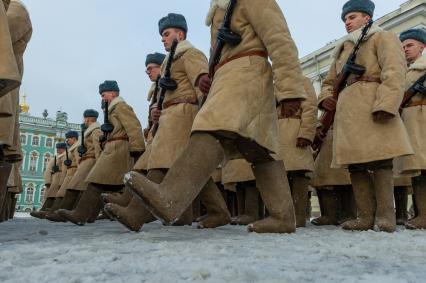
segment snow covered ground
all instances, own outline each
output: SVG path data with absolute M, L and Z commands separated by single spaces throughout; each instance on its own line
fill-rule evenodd
M 408 231 L 402 229 L 393 234 L 371 232 L 346 232 L 334 227 L 320 228 L 310 226 L 291 235 L 259 235 L 247 233 L 244 227 L 229 226 L 213 230 L 198 230 L 194 227 L 164 227 L 158 223 L 146 225 L 141 233 L 128 232 L 116 222 L 102 221 L 83 227 L 78 227 L 71 224 L 54 224 L 47 221 L 25 218 L 19 218 L 0 225 L 0 282 L 47 282 L 51 283 L 62 282 L 78 283 L 85 282 L 292 282 L 426 282 L 426 231 Z

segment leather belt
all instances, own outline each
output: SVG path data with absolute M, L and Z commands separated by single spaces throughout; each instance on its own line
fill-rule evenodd
M 198 105 L 198 99 L 194 97 L 181 97 L 183 98 L 178 98 L 172 99 L 163 103 L 163 110 L 168 108 L 174 105 L 181 104 L 191 104 Z
M 361 81 L 368 82 L 382 83 L 381 79 L 376 77 L 364 76 L 360 76 L 362 77 L 354 77 L 350 79 L 348 79 L 346 87 L 356 83 Z
M 254 56 L 258 56 L 266 58 L 268 57 L 268 54 L 264 51 L 257 50 L 253 51 L 250 51 L 241 53 L 226 59 L 219 63 L 215 68 L 215 72 L 220 68 L 226 64 L 237 59 L 239 59 L 245 57 Z
M 410 102 L 407 106 L 403 107 L 405 108 L 419 106 L 426 105 L 426 99 L 424 99 L 422 100 Z
M 108 143 L 115 141 L 129 141 L 129 139 L 126 135 L 125 137 L 116 137 L 108 139 L 107 142 Z
M 96 158 L 95 155 L 85 155 L 87 156 L 83 156 L 80 160 L 79 162 L 81 163 L 82 162 L 89 159 L 95 159 Z
M 278 114 L 278 118 L 279 120 L 286 119 L 301 119 L 301 115 L 299 114 L 294 115 L 290 117 L 284 117 L 281 113 L 279 116 Z

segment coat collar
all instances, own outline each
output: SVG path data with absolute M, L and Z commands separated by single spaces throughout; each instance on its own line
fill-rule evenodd
M 409 70 L 417 70 L 421 71 L 426 70 L 426 55 L 424 55 L 419 58 L 412 64 L 409 66 Z
M 120 96 L 118 96 L 112 100 L 108 108 L 108 112 L 111 113 L 119 103 L 123 103 L 125 102 L 123 98 Z
M 346 42 L 350 42 L 354 44 L 356 44 L 356 43 L 360 37 L 361 36 L 363 27 L 359 29 L 350 33 L 341 40 L 338 44 L 333 53 L 333 58 L 337 59 L 340 55 L 343 50 L 344 45 Z M 380 27 L 375 23 L 374 23 L 369 31 L 365 40 L 366 41 L 373 35 L 379 32 L 383 31 L 384 30 Z
M 184 41 L 179 42 L 176 49 L 174 59 L 174 61 L 178 59 L 182 56 L 190 49 L 194 48 L 194 47 L 188 40 L 184 40 Z M 165 70 L 166 66 L 169 59 L 169 55 L 171 54 L 168 54 L 165 59 L 163 64 L 162 65 L 162 74 Z
M 100 127 L 100 123 L 98 122 L 94 122 L 96 123 L 92 123 L 86 130 L 84 135 L 85 137 L 85 138 L 89 136 L 95 129 L 99 129 Z
M 156 83 L 154 82 L 151 86 L 149 91 L 148 94 L 147 100 L 150 102 L 151 102 L 153 95 L 155 91 Z
M 57 162 L 59 158 L 60 159 L 63 158 L 66 154 L 65 150 L 64 152 L 58 155 L 57 158 Z
M 69 148 L 69 150 L 67 151 L 71 152 L 75 150 L 79 145 L 80 144 L 80 140 L 76 142 Z
M 213 18 L 217 8 L 224 9 L 224 10 L 228 7 L 230 0 L 212 0 L 210 8 L 206 18 L 206 22 L 205 22 L 207 26 L 211 26 L 212 24 Z

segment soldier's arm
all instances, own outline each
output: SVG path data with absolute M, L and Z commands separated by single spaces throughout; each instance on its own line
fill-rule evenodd
M 334 87 L 333 86 L 335 81 L 337 77 L 336 65 L 335 62 L 333 62 L 328 73 L 326 78 L 323 83 L 321 88 L 321 92 L 318 98 L 318 104 L 317 104 L 319 109 L 323 109 L 322 107 L 322 103 L 325 99 L 333 96 L 333 91 Z
M 120 121 L 124 128 L 129 138 L 130 152 L 141 152 L 145 151 L 145 146 L 141 124 L 133 110 L 127 103 L 121 103 L 117 105 L 116 110 L 115 110 L 118 116 Z
M 313 142 L 315 137 L 317 122 L 318 113 L 317 102 L 317 98 L 315 90 L 310 80 L 306 78 L 305 80 L 304 87 L 307 94 L 307 98 L 302 104 L 302 108 L 301 123 L 298 138 L 302 138 Z
M 303 78 L 298 56 L 297 48 L 292 38 L 282 11 L 275 0 L 254 1 L 250 0 L 239 1 L 256 33 L 262 41 L 267 50 L 272 63 L 272 67 L 274 79 L 275 94 L 278 101 L 289 99 L 296 99 L 300 98 L 305 99 L 306 95 L 303 86 Z
M 200 51 L 195 49 L 191 49 L 185 53 L 184 58 L 184 63 L 185 69 L 187 76 L 196 91 L 198 99 L 202 96 L 202 94 L 198 86 L 198 80 L 201 75 L 208 73 L 208 61 L 205 55 Z
M 94 152 L 96 161 L 98 159 L 102 152 L 102 149 L 99 141 L 101 136 L 103 135 L 103 133 L 100 129 L 96 129 L 92 132 L 91 136 L 94 147 Z
M 390 32 L 383 32 L 378 35 L 380 37 L 377 50 L 378 62 L 382 70 L 381 75 L 381 83 L 378 88 L 376 94 L 376 99 L 373 108 L 373 112 L 383 111 L 394 115 L 394 116 L 398 115 L 399 107 L 402 101 L 405 86 L 406 66 L 406 62 L 402 46 L 396 35 Z

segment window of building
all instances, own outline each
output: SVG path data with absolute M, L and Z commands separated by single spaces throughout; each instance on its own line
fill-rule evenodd
M 21 198 L 21 194 L 18 194 L 16 195 L 17 203 L 19 203 Z
M 32 146 L 39 146 L 40 140 L 41 139 L 37 136 L 33 136 L 32 141 Z
M 26 135 L 20 135 L 20 141 L 21 145 L 26 145 L 27 141 Z
M 19 168 L 21 172 L 24 170 L 24 166 L 26 159 L 26 152 L 24 151 L 22 151 L 22 156 L 23 158 L 21 164 L 20 162 L 20 166 Z
M 26 189 L 25 200 L 26 203 L 30 203 L 33 202 L 34 194 L 34 185 L 33 183 L 29 183 Z
M 44 186 L 40 191 L 39 202 L 42 203 L 43 201 L 45 190 Z
M 43 166 L 43 172 L 45 172 L 47 168 L 48 164 L 49 163 L 51 159 L 51 155 L 48 153 L 46 153 L 44 157 Z
M 51 138 L 47 138 L 46 141 L 46 147 L 52 147 L 53 145 L 53 139 Z
M 38 155 L 37 152 L 32 152 L 30 156 L 29 171 L 34 172 L 38 171 L 37 170 Z

